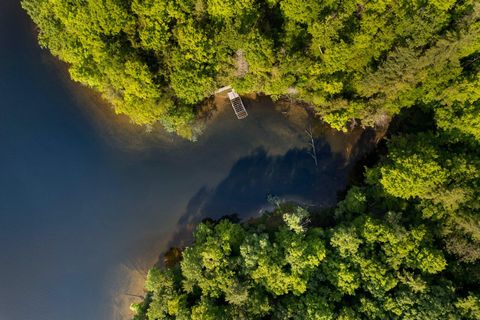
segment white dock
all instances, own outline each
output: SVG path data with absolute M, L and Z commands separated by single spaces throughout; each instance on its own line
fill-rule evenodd
M 228 92 L 228 96 L 230 100 L 233 109 L 238 119 L 242 119 L 247 118 L 248 114 L 242 101 L 240 97 L 237 93 L 232 90 L 231 92 Z
M 215 94 L 217 94 L 221 93 L 225 91 L 234 90 L 230 87 L 232 86 L 225 86 L 215 91 Z

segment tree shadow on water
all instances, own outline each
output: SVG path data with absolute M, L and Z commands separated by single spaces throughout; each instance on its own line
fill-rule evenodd
M 267 199 L 268 195 L 274 195 L 286 200 L 297 202 L 312 206 L 327 206 L 335 203 L 338 190 L 346 187 L 348 170 L 343 158 L 332 153 L 328 144 L 323 142 L 318 142 L 317 149 L 318 167 L 316 166 L 309 149 L 292 149 L 280 156 L 271 155 L 263 148 L 256 149 L 249 155 L 240 159 L 234 164 L 227 177 L 215 187 L 210 189 L 205 186 L 199 189 L 195 195 L 190 199 L 185 212 L 178 221 L 177 231 L 170 244 L 172 246 L 183 246 L 188 244 L 191 240 L 192 231 L 198 223 L 207 218 L 218 219 L 226 215 L 236 214 L 243 219 L 253 216 L 269 206 Z

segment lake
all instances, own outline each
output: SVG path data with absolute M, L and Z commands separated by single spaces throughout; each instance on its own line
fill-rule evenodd
M 126 319 L 128 303 L 139 300 L 144 275 L 181 230 L 190 230 L 200 219 L 234 213 L 244 217 L 257 214 L 266 207 L 268 194 L 313 205 L 329 205 L 335 202 L 337 192 L 345 188 L 359 141 L 365 140 L 359 130 L 347 136 L 314 123 L 315 132 L 321 135 L 317 140 L 318 167 L 309 153 L 308 138 L 305 132 L 309 120 L 301 110 L 283 113 L 278 111 L 270 100 L 261 97 L 244 100 L 250 115 L 246 120 L 238 121 L 226 100 L 218 99 L 219 109 L 198 142 L 194 143 L 170 135 L 155 127 L 151 132 L 133 125 L 125 117 L 117 116 L 90 91 L 68 80 L 65 67 L 38 46 L 33 25 L 16 0 L 0 0 L 0 319 L 15 320 L 67 320 Z

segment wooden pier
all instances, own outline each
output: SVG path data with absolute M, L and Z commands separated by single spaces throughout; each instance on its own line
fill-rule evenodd
M 232 89 L 232 91 L 227 93 L 230 100 L 233 109 L 236 115 L 239 120 L 245 118 L 249 115 L 248 114 L 242 101 L 239 95 Z

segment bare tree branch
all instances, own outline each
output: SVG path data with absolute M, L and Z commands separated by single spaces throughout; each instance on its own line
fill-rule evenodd
M 311 149 L 309 152 L 315 163 L 315 166 L 318 167 L 318 160 L 316 151 L 315 142 L 313 136 L 311 125 L 310 124 L 308 129 L 305 129 L 305 131 L 310 141 L 309 142 Z

